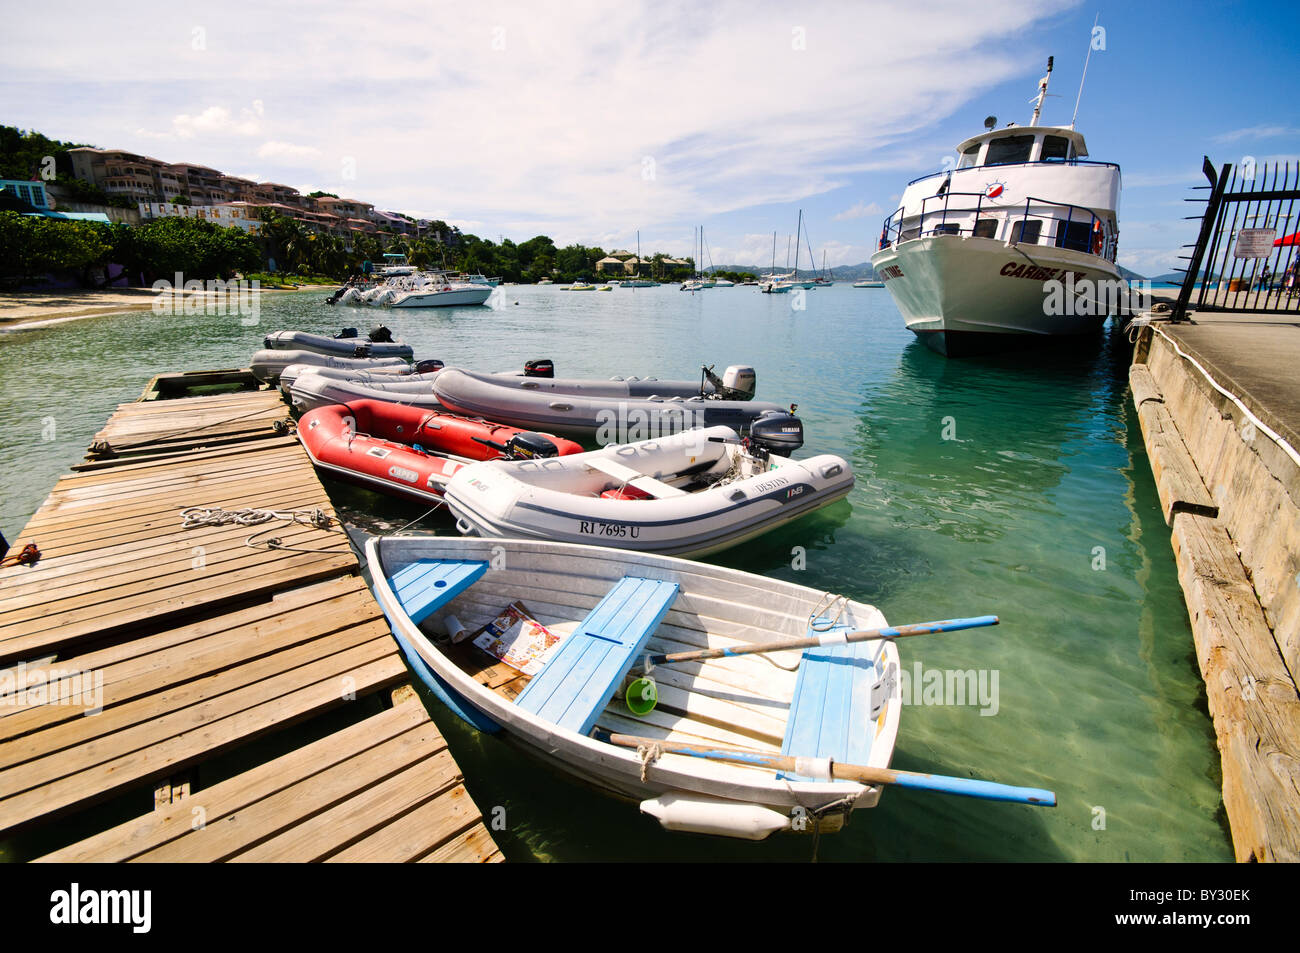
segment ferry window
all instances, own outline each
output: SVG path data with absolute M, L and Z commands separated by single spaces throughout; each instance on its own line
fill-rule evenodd
M 976 166 L 981 145 L 977 144 L 962 152 L 958 166 L 958 168 L 966 168 Z
M 907 241 L 919 237 L 920 233 L 920 227 L 913 227 L 908 229 L 903 229 L 899 237 L 899 241 Z
M 1069 156 L 1069 143 L 1068 138 L 1048 135 L 1044 137 L 1043 145 L 1040 157 L 1041 161 L 1064 160 Z
M 1013 229 L 1013 243 L 1038 244 L 1042 224 L 1041 220 L 1034 220 L 1017 222 Z
M 1090 222 L 1085 221 L 1081 222 L 1058 222 L 1056 241 L 1056 246 L 1083 252 L 1089 252 L 1092 229 Z
M 974 237 L 987 238 L 996 238 L 997 228 L 998 223 L 996 219 L 990 218 L 984 218 L 977 221 L 973 231 Z
M 1019 135 L 990 140 L 985 161 L 985 165 L 1011 164 L 1028 162 L 1034 142 L 1034 135 Z
M 932 229 L 932 234 L 939 235 L 955 235 L 960 233 L 960 228 L 958 224 L 954 223 L 943 223 L 936 226 Z

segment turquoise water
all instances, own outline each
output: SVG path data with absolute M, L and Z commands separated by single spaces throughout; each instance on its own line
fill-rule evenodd
M 848 500 L 713 560 L 877 604 L 894 623 L 994 613 L 1000 627 L 900 642 L 905 671 L 974 670 L 998 681 L 997 705 L 914 704 L 904 709 L 894 766 L 1054 789 L 1060 805 L 1052 810 L 895 790 L 817 847 L 822 860 L 1231 860 L 1219 789 L 1219 764 L 1170 545 L 1126 388 L 1129 345 L 1116 333 L 1074 352 L 946 361 L 912 339 L 885 290 L 839 286 L 808 291 L 806 311 L 791 311 L 792 296 L 766 296 L 744 286 L 685 295 L 674 287 L 577 293 L 551 288 L 505 287 L 503 307 L 409 312 L 327 308 L 322 291 L 267 297 L 258 327 L 243 327 L 237 317 L 175 317 L 136 312 L 0 336 L 0 463 L 6 476 L 0 527 L 13 536 L 121 400 L 132 400 L 155 372 L 241 366 L 270 329 L 329 331 L 383 321 L 425 356 L 484 370 L 516 369 L 529 358 L 552 358 L 560 376 L 698 377 L 700 363 L 755 365 L 759 399 L 797 403 L 809 435 L 803 453 L 832 452 L 852 461 L 858 484 Z M 495 737 L 480 736 L 429 702 L 486 817 L 505 817 L 496 838 L 510 859 L 808 859 L 813 839 L 788 835 L 757 844 L 662 832 L 654 820 L 562 777 Z M 365 528 L 384 530 L 420 515 L 421 509 L 331 482 L 330 492 L 343 513 Z M 451 533 L 446 516 L 428 518 L 429 528 Z

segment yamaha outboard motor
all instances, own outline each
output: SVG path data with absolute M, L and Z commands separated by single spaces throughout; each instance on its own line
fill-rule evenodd
M 786 458 L 802 447 L 804 442 L 804 430 L 802 422 L 793 412 L 767 411 L 754 420 L 750 426 L 748 436 L 751 448 L 761 458 L 772 452 Z
M 356 328 L 343 328 L 339 334 L 335 336 L 335 339 L 350 339 L 358 337 L 358 333 Z
M 524 377 L 554 378 L 554 366 L 552 361 L 547 359 L 527 360 L 524 366 Z
M 414 367 L 414 374 L 420 374 L 430 373 L 444 369 L 444 362 L 434 359 L 430 359 L 417 362 Z
M 368 336 L 370 341 L 374 343 L 393 343 L 393 338 L 390 330 L 385 326 L 380 325 L 371 330 Z

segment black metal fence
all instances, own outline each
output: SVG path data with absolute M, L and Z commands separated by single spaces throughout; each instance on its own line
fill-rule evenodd
M 1209 191 L 1209 197 L 1186 200 L 1207 202 L 1204 214 L 1188 218 L 1201 220 L 1201 229 L 1191 255 L 1182 257 L 1190 261 L 1172 317 L 1183 320 L 1189 307 L 1206 311 L 1300 313 L 1300 163 L 1223 165 L 1217 174 L 1207 156 L 1202 167 L 1210 185 L 1196 188 Z

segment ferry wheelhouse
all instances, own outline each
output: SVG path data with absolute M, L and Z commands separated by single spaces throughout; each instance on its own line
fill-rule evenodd
M 912 180 L 904 190 L 899 208 L 886 219 L 872 266 L 897 303 L 908 327 L 936 351 L 952 357 L 1004 349 L 1053 337 L 1097 332 L 1108 316 L 1095 305 L 1107 299 L 1097 281 L 1120 282 L 1116 259 L 1121 178 L 1117 164 L 1089 160 L 1084 137 L 1072 127 L 1038 125 L 1048 78 L 1042 78 L 1031 125 L 996 128 L 993 116 L 986 120 L 986 131 L 961 142 L 952 168 Z M 1089 302 L 1081 307 L 1074 299 L 1076 287 Z

